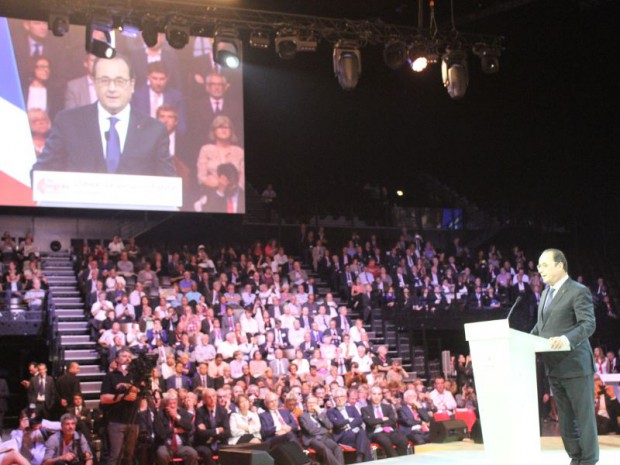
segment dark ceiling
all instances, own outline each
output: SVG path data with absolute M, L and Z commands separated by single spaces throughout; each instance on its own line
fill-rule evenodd
M 330 44 L 322 43 L 317 52 L 284 62 L 272 52 L 245 47 L 246 160 L 249 181 L 260 190 L 271 181 L 279 192 L 303 207 L 330 195 L 346 200 L 359 195 L 355 188 L 371 181 L 406 190 L 412 172 L 426 170 L 480 204 L 536 216 L 548 215 L 561 223 L 590 222 L 605 228 L 617 225 L 620 209 L 617 182 L 619 171 L 616 137 L 618 126 L 620 6 L 608 0 L 454 0 L 456 24 L 460 31 L 503 35 L 505 48 L 499 74 L 483 76 L 475 59 L 470 60 L 470 85 L 464 100 L 452 101 L 441 84 L 438 66 L 416 75 L 408 70 L 391 71 L 382 64 L 381 47 L 364 48 L 362 77 L 356 90 L 344 93 L 333 76 Z M 233 6 L 302 14 L 376 20 L 413 26 L 417 23 L 417 1 L 388 0 L 241 0 L 221 2 Z M 0 12 L 12 16 L 41 17 L 34 0 L 2 0 Z M 450 0 L 436 0 L 437 23 L 447 26 L 450 22 Z

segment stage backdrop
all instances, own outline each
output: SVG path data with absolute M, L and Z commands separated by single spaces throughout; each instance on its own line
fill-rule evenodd
M 120 168 L 110 173 L 105 160 L 105 147 L 109 140 L 109 130 L 99 128 L 97 95 L 113 86 L 108 83 L 94 80 L 92 72 L 96 59 L 84 50 L 85 28 L 73 25 L 64 37 L 53 37 L 45 22 L 0 18 L 0 205 L 19 206 L 102 208 L 237 213 L 245 213 L 245 182 L 242 67 L 232 71 L 213 62 L 212 38 L 192 37 L 187 46 L 180 50 L 170 48 L 162 33 L 155 47 L 147 48 L 139 33 L 132 37 L 115 32 L 116 50 L 131 64 L 134 80 L 125 87 L 131 93 L 131 116 L 125 139 L 121 141 Z M 132 157 L 144 157 L 145 163 L 133 163 L 129 169 L 126 161 Z M 149 154 L 150 145 L 155 146 L 160 162 Z M 166 149 L 172 158 L 162 161 L 161 155 Z M 159 135 L 160 144 L 154 144 L 153 134 Z M 134 111 L 142 114 L 134 120 Z

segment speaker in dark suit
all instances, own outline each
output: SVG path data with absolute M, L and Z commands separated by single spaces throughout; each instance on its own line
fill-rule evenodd
M 387 457 L 403 456 L 407 454 L 408 440 L 398 430 L 397 418 L 393 406 L 381 403 L 382 397 L 381 388 L 377 386 L 371 389 L 371 397 L 372 401 L 367 406 L 362 408 L 362 416 L 366 425 L 366 431 L 372 441 L 378 443 L 384 451 Z
M 540 256 L 538 266 L 542 279 L 548 286 L 543 292 L 538 309 L 538 318 L 532 334 L 550 339 L 551 348 L 571 347 L 566 351 L 552 351 L 541 354 L 558 409 L 560 433 L 566 450 L 573 463 L 592 465 L 598 461 L 599 451 L 594 403 L 594 384 L 593 380 L 594 368 L 593 353 L 588 339 L 594 333 L 596 325 L 592 295 L 588 288 L 568 277 L 568 265 L 565 255 L 557 249 L 547 249 Z

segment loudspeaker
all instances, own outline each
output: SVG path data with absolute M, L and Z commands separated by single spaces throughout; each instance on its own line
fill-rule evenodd
M 219 463 L 222 465 L 274 465 L 274 458 L 265 451 L 245 449 L 221 449 L 219 452 Z
M 295 442 L 286 442 L 279 444 L 270 450 L 271 455 L 275 461 L 275 465 L 305 465 L 310 463 L 310 459 L 304 453 L 300 446 Z
M 440 421 L 431 423 L 430 428 L 430 440 L 434 443 L 440 443 L 462 441 L 467 433 L 467 426 L 465 422 L 461 420 L 448 420 L 444 421 Z

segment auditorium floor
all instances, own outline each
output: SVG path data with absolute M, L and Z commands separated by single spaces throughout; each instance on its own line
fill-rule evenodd
M 484 446 L 470 442 L 454 442 L 441 444 L 429 444 L 416 447 L 416 455 L 386 459 L 381 462 L 385 465 L 440 465 L 485 465 Z M 568 465 L 570 461 L 564 451 L 560 437 L 542 437 L 543 463 L 539 464 L 525 464 L 528 465 Z M 620 436 L 599 436 L 600 458 L 598 465 L 620 465 Z

